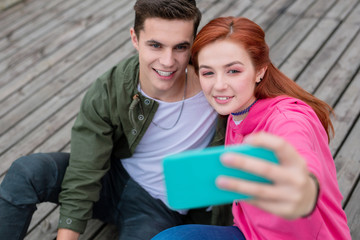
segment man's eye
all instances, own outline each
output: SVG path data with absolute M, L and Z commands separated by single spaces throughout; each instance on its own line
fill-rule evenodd
M 187 48 L 188 47 L 184 45 L 180 45 L 175 48 L 178 50 L 186 50 Z
M 150 45 L 154 48 L 160 48 L 161 47 L 160 44 L 157 44 L 155 43 Z

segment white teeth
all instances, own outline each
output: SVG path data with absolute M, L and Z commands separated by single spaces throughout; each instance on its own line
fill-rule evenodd
M 219 100 L 225 100 L 229 99 L 229 97 L 215 97 Z
M 170 76 L 173 72 L 166 72 L 158 70 L 156 70 L 157 73 L 162 76 L 166 77 Z

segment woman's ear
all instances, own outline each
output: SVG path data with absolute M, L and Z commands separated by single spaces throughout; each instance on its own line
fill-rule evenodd
M 138 49 L 139 47 L 139 43 L 138 38 L 135 32 L 134 28 L 131 28 L 130 30 L 130 34 L 132 43 L 136 50 L 140 50 Z
M 262 80 L 266 72 L 267 68 L 267 66 L 266 66 L 262 68 L 257 72 L 256 77 L 256 83 L 260 83 Z

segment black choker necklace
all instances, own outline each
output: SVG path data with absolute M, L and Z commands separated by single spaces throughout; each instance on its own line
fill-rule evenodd
M 232 113 L 230 113 L 234 116 L 237 116 L 242 115 L 249 112 L 250 108 L 257 102 L 257 98 L 249 107 L 245 109 L 238 112 Z

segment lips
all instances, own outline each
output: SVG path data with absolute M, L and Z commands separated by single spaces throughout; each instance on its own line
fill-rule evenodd
M 172 71 L 170 72 L 166 71 L 162 71 L 154 69 L 160 76 L 164 77 L 168 77 L 172 75 L 172 74 L 176 72 Z
M 214 96 L 215 101 L 220 104 L 224 104 L 229 102 L 233 97 L 221 96 Z
M 224 101 L 229 99 L 229 97 L 214 97 L 217 99 L 221 101 Z

